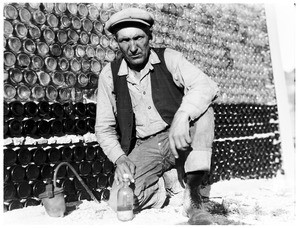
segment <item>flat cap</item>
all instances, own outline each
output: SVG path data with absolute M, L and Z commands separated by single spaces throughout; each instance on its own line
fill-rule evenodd
M 142 24 L 152 27 L 152 26 L 154 22 L 153 16 L 148 12 L 144 10 L 137 8 L 126 8 L 112 15 L 109 19 L 105 24 L 105 29 L 112 33 L 115 27 L 119 27 L 123 24 L 128 26 L 132 23 L 129 22 Z

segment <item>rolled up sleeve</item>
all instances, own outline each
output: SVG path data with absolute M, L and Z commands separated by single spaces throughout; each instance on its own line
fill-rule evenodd
M 115 97 L 113 93 L 113 84 L 111 71 L 110 64 L 107 64 L 103 69 L 100 74 L 98 82 L 97 103 L 96 121 L 95 128 L 95 134 L 98 142 L 106 155 L 110 161 L 114 163 L 121 155 L 125 154 L 121 147 L 118 139 L 118 135 L 116 131 L 116 123 L 115 114 L 116 108 L 115 101 Z

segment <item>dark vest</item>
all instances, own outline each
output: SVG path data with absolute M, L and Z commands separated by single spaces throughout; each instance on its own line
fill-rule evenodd
M 171 75 L 166 66 L 164 58 L 164 54 L 165 48 L 153 49 L 158 56 L 161 62 L 153 65 L 154 69 L 150 72 L 152 93 L 152 98 L 155 106 L 163 120 L 169 125 L 171 124 L 174 116 L 182 101 L 183 93 L 183 89 L 176 86 Z M 111 66 L 113 78 L 114 90 L 116 96 L 117 118 L 117 130 L 120 135 L 120 143 L 123 150 L 127 154 L 133 149 L 135 136 L 135 122 L 131 99 L 128 88 L 126 76 L 118 76 L 118 72 L 122 61 L 122 58 L 111 63 Z

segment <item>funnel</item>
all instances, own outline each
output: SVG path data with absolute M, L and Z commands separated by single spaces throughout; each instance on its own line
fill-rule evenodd
M 90 190 L 76 171 L 70 164 L 66 162 L 62 162 L 56 167 L 54 171 L 53 184 L 51 183 L 47 184 L 46 187 L 45 192 L 41 193 L 39 196 L 40 200 L 41 199 L 47 213 L 50 217 L 63 217 L 66 211 L 66 206 L 63 192 L 63 188 L 60 188 L 56 186 L 56 179 L 57 173 L 59 169 L 62 165 L 66 165 L 73 171 L 75 175 L 91 197 L 95 202 L 99 203 L 99 202 Z

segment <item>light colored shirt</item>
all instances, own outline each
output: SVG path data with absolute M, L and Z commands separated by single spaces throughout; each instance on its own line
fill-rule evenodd
M 174 83 L 179 87 L 184 88 L 184 95 L 178 111 L 184 111 L 188 113 L 191 120 L 198 118 L 208 107 L 219 91 L 217 85 L 206 75 L 199 69 L 188 61 L 184 57 L 180 52 L 166 48 L 164 55 L 166 65 L 173 78 Z M 154 105 L 152 98 L 151 82 L 150 77 L 150 72 L 153 68 L 153 64 L 160 63 L 158 56 L 152 49 L 151 51 L 148 62 L 141 72 L 135 72 L 128 67 L 125 60 L 122 61 L 118 73 L 118 77 L 127 77 L 127 83 L 132 103 L 133 110 L 135 114 L 136 134 L 137 138 L 143 138 L 151 135 L 163 130 L 167 127 L 167 123 L 162 119 Z M 113 163 L 124 153 L 118 140 L 119 137 L 116 131 L 116 114 L 117 114 L 112 72 L 111 71 L 111 64 L 107 64 L 103 69 L 100 74 L 98 82 L 97 105 L 97 113 L 95 129 L 97 139 L 104 152 Z

